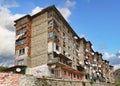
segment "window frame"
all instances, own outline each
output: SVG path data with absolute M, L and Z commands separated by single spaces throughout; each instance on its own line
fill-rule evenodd
M 25 54 L 25 48 L 21 48 L 19 51 L 19 55 L 21 55 Z

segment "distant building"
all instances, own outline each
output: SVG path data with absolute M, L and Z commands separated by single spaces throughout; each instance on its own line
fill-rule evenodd
M 118 69 L 114 71 L 114 77 L 116 82 L 120 82 L 120 69 Z
M 102 58 L 102 54 L 96 52 L 92 49 L 92 45 L 90 41 L 86 41 L 86 39 L 84 38 L 80 38 L 74 31 L 61 14 L 56 8 L 55 6 L 49 6 L 33 16 L 27 15 L 15 21 L 16 33 L 16 45 L 15 49 L 16 53 L 15 60 L 15 65 L 24 65 L 28 67 L 31 75 L 32 74 L 38 76 L 39 74 L 41 75 L 45 75 L 54 78 L 68 79 L 79 80 L 88 80 L 93 79 L 97 82 L 102 81 L 107 82 L 112 77 L 109 75 L 109 71 L 112 70 L 110 66 L 108 61 L 104 61 Z

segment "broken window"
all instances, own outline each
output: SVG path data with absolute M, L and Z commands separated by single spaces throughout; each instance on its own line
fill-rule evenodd
M 25 32 L 28 30 L 26 29 L 28 28 L 25 27 L 21 28 L 21 29 L 16 31 L 16 35 L 25 34 Z
M 18 65 L 24 65 L 25 64 L 25 60 L 23 59 L 21 59 L 17 61 Z
M 16 46 L 18 46 L 24 44 L 26 42 L 26 38 L 24 38 L 22 39 L 16 40 Z

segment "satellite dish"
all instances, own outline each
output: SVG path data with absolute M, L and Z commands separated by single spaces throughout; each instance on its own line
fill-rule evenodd
M 73 36 L 75 37 L 73 38 L 77 40 L 79 38 L 77 36 Z
M 16 71 L 19 72 L 21 71 L 21 68 L 16 68 Z

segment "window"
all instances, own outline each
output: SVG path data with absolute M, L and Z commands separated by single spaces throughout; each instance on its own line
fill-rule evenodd
M 63 55 L 65 55 L 65 53 L 67 52 L 63 51 Z
M 52 26 L 56 28 L 58 28 L 58 24 L 53 20 L 52 20 L 48 22 L 48 26 Z
M 56 22 L 54 21 L 53 27 L 54 26 L 56 28 L 58 28 L 58 26 Z
M 68 29 L 68 34 L 70 32 Z
M 70 50 L 70 46 L 68 46 L 68 50 Z
M 54 70 L 52 68 L 51 73 L 54 74 Z
M 66 70 L 64 70 L 64 75 L 66 75 Z
M 53 37 L 53 32 L 49 32 L 48 35 L 48 37 Z
M 68 76 L 72 75 L 70 74 L 72 73 L 68 72 Z
M 74 79 L 76 76 L 76 74 L 74 74 Z
M 79 79 L 79 75 L 77 75 L 77 79 Z
M 52 11 L 49 11 L 48 13 L 48 17 L 49 19 L 52 15 Z
M 49 54 L 48 55 L 49 59 L 53 59 L 53 54 L 51 53 Z
M 26 38 L 24 38 L 22 39 L 16 40 L 16 46 L 18 46 L 24 44 L 26 42 Z
M 65 30 L 65 28 L 64 23 L 63 25 L 62 25 Z
M 17 61 L 18 65 L 24 65 L 25 63 L 24 59 L 19 60 Z
M 26 32 L 27 31 L 26 27 L 25 27 L 21 28 L 21 29 L 16 31 L 16 35 L 22 34 Z
M 63 31 L 63 36 L 65 36 L 65 33 Z
M 56 34 L 54 34 L 55 39 L 59 39 L 59 36 Z
M 63 40 L 63 47 L 66 47 L 66 44 Z
M 48 22 L 48 26 L 53 26 L 53 20 L 52 20 Z
M 53 12 L 53 14 L 56 20 L 59 22 L 60 20 L 57 14 L 58 13 Z
M 56 45 L 56 50 L 59 51 L 59 47 L 60 46 Z
M 19 55 L 21 55 L 25 54 L 25 49 L 23 48 L 19 50 Z
M 54 33 L 54 37 L 56 42 L 59 42 L 59 36 L 58 35 Z

